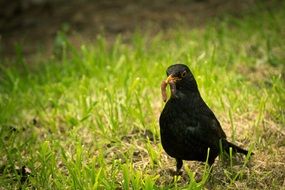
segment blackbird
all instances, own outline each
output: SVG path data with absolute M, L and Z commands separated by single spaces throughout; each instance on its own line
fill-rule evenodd
M 247 155 L 248 151 L 237 146 L 226 140 L 226 135 L 216 117 L 212 111 L 203 100 L 199 92 L 197 84 L 195 79 L 189 68 L 183 64 L 175 64 L 168 67 L 167 72 L 167 79 L 162 83 L 161 88 L 164 101 L 168 100 L 167 99 L 165 90 L 168 83 L 170 85 L 171 93 L 171 97 L 167 102 L 159 118 L 161 142 L 164 149 L 168 155 L 176 159 L 176 171 L 178 174 L 183 164 L 183 160 L 194 160 L 203 162 L 207 162 L 207 154 L 208 156 L 208 163 L 210 166 L 214 163 L 215 159 L 221 152 L 225 152 L 229 153 L 231 147 L 233 153 L 240 153 Z M 208 153 L 208 148 L 209 150 L 209 156 Z

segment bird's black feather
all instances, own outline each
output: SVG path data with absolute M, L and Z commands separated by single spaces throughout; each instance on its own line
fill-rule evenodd
M 167 76 L 171 75 L 180 79 L 175 82 L 176 88 L 175 96 L 172 96 L 167 102 L 160 116 L 159 120 L 162 145 L 167 154 L 176 159 L 177 163 L 177 173 L 182 166 L 182 160 L 193 160 L 205 162 L 207 158 L 208 147 L 210 150 L 208 162 L 211 166 L 221 151 L 219 147 L 222 147 L 224 151 L 228 152 L 231 146 L 234 152 L 238 152 L 246 155 L 249 152 L 231 143 L 226 140 L 226 135 L 221 127 L 221 126 L 215 115 L 203 100 L 199 92 L 195 78 L 188 67 L 182 64 L 171 65 L 167 70 Z M 182 72 L 187 72 L 186 77 L 181 75 Z M 220 142 L 222 142 L 222 146 L 220 146 Z

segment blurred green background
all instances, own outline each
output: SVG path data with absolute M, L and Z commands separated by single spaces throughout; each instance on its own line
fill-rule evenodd
M 174 1 L 66 1 L 30 0 L 28 1 L 0 1 L 0 24 L 0 189 L 210 189 L 283 189 L 285 176 L 284 112 L 285 102 L 284 74 L 285 50 L 285 3 L 277 1 L 226 1 L 218 0 L 188 1 L 184 0 Z M 166 155 L 160 144 L 158 118 L 164 105 L 160 93 L 160 84 L 165 78 L 165 71 L 168 66 L 181 61 L 188 65 L 196 77 L 203 98 L 215 113 L 230 140 L 239 145 L 250 148 L 256 154 L 252 159 L 237 157 L 227 163 L 217 159 L 211 174 L 201 165 L 195 162 L 186 162 L 182 176 L 173 177 L 170 170 L 175 169 L 175 161 Z M 193 179 L 198 175 L 202 175 L 202 181 L 197 182 Z

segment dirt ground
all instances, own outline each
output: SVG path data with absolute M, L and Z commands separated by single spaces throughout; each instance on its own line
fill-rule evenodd
M 164 30 L 170 29 L 182 23 L 189 27 L 199 27 L 213 18 L 220 18 L 227 14 L 239 17 L 248 12 L 252 8 L 257 5 L 257 0 L 241 0 L 237 1 L 217 0 L 142 0 L 138 1 L 124 0 L 84 0 L 27 0 L 23 1 L 19 0 L 10 1 L 0 0 L 0 56 L 9 57 L 14 57 L 18 51 L 22 51 L 25 56 L 29 56 L 41 51 L 50 54 L 58 31 L 64 31 L 72 43 L 77 46 L 83 43 L 92 42 L 98 34 L 102 34 L 111 41 L 117 34 L 121 34 L 123 38 L 128 38 L 134 31 L 138 30 L 142 31 L 146 30 L 150 30 L 154 33 Z M 267 1 L 269 6 L 271 1 Z

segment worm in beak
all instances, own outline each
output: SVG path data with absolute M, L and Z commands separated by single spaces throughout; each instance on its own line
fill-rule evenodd
M 169 83 L 171 94 L 171 96 L 175 96 L 176 94 L 176 87 L 175 83 L 177 80 L 181 80 L 177 77 L 172 76 L 174 75 L 169 75 L 166 80 L 162 81 L 161 86 L 161 92 L 163 101 L 165 102 L 167 101 L 167 97 L 166 88 Z

